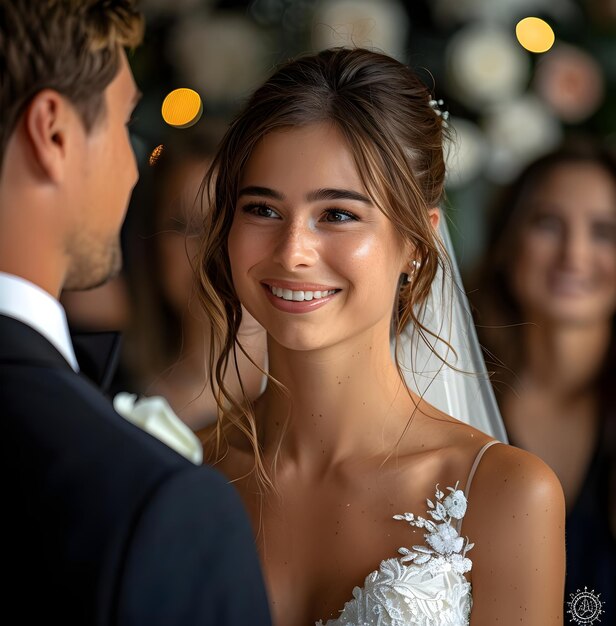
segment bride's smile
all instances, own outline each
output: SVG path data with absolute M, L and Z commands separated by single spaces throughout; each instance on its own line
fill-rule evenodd
M 307 283 L 294 283 L 287 281 L 268 280 L 262 283 L 273 305 L 283 311 L 290 313 L 305 313 L 313 311 L 329 302 L 341 290 L 334 287 Z

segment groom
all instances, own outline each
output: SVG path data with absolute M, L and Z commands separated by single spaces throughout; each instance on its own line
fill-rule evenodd
M 79 373 L 63 310 L 57 299 L 61 289 L 85 289 L 101 284 L 120 269 L 119 229 L 138 173 L 126 126 L 139 96 L 123 48 L 139 43 L 142 21 L 131 0 L 0 0 L 0 398 L 2 523 L 2 612 L 21 624 L 150 626 L 269 625 L 267 603 L 249 524 L 234 490 L 212 469 L 199 468 L 121 418 L 96 388 Z

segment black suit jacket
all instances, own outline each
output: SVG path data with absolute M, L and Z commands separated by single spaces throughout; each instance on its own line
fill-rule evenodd
M 0 561 L 6 583 L 0 587 L 2 613 L 25 625 L 59 623 L 68 626 L 268 625 L 268 607 L 249 522 L 234 490 L 215 470 L 195 466 L 115 413 L 106 398 L 85 378 L 74 373 L 65 360 L 46 339 L 25 324 L 0 314 L 0 387 L 2 522 Z

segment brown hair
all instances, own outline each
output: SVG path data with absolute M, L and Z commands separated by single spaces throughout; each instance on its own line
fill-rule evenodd
M 416 257 L 421 264 L 410 283 L 402 281 L 392 323 L 396 338 L 409 320 L 420 327 L 418 306 L 425 301 L 439 265 L 445 258 L 430 222 L 428 210 L 439 205 L 443 192 L 445 168 L 443 154 L 443 120 L 430 105 L 430 92 L 413 71 L 390 57 L 364 49 L 335 48 L 288 62 L 254 93 L 225 136 L 212 168 L 216 175 L 213 207 L 206 219 L 199 266 L 200 298 L 211 320 L 210 367 L 219 391 L 220 418 L 217 425 L 214 461 L 220 460 L 225 427 L 232 424 L 247 436 L 254 452 L 256 477 L 261 486 L 273 486 L 273 482 L 261 459 L 254 415 L 247 402 L 243 406 L 226 391 L 223 380 L 230 359 L 235 360 L 238 330 L 243 313 L 231 279 L 227 242 L 235 210 L 242 173 L 257 143 L 268 133 L 281 129 L 325 122 L 335 125 L 349 143 L 361 180 L 376 205 L 392 222 L 402 237 L 416 248 Z M 214 182 L 211 173 L 205 180 L 204 189 L 209 189 Z M 225 402 L 231 405 L 231 410 L 222 410 Z
M 0 131 L 0 168 L 2 164 L 7 143 L 30 100 L 40 91 L 47 88 L 55 90 L 71 101 L 81 117 L 86 129 L 90 130 L 104 112 L 104 91 L 118 72 L 121 47 L 138 45 L 142 39 L 143 23 L 133 0 L 0 0 L 0 113 L 2 120 Z

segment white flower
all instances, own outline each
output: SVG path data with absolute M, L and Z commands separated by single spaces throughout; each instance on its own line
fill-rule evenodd
M 491 145 L 491 153 L 487 165 L 487 174 L 493 180 L 500 183 L 505 183 L 513 179 L 526 164 L 551 150 L 560 143 L 563 131 L 560 123 L 537 96 L 528 92 L 523 96 L 495 106 L 484 118 L 483 125 Z
M 471 560 L 465 557 L 460 554 L 452 554 L 449 560 L 450 565 L 451 563 L 452 570 L 458 573 L 463 574 L 471 570 L 472 566 Z
M 155 396 L 137 400 L 137 395 L 126 393 L 120 393 L 115 396 L 113 403 L 115 410 L 123 417 L 161 441 L 197 465 L 201 465 L 203 458 L 203 450 L 201 442 L 187 425 L 177 416 L 163 397 Z
M 444 501 L 444 505 L 448 515 L 456 519 L 462 519 L 466 513 L 467 507 L 467 502 L 463 491 L 459 490 L 455 490 L 446 497 Z
M 437 531 L 426 535 L 426 541 L 438 554 L 447 555 L 460 552 L 462 550 L 464 542 L 463 538 L 459 536 L 455 529 L 449 523 L 442 523 L 437 526 Z M 418 547 L 413 546 L 415 550 Z
M 519 45 L 510 31 L 503 27 L 487 23 L 474 23 L 459 30 L 450 41 L 446 50 L 448 73 L 451 86 L 460 100 L 470 108 L 484 110 L 494 104 L 507 101 L 522 93 L 528 81 L 531 67 L 530 58 Z

